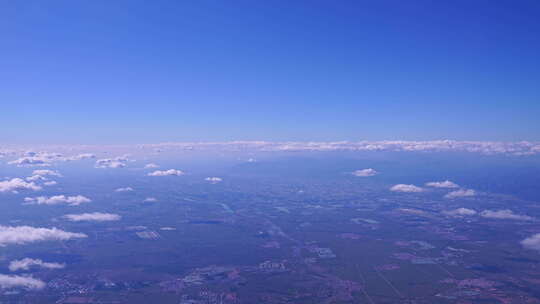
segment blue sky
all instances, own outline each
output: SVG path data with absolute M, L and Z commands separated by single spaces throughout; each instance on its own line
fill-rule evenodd
M 241 0 L 227 1 L 64 1 L 0 1 L 0 100 L 1 106 L 0 143 L 145 143 L 171 141 L 281 140 L 305 141 L 402 139 L 407 140 L 455 139 L 460 140 L 540 140 L 540 2 L 534 0 L 512 1 L 475 0 L 441 1 L 245 1 Z

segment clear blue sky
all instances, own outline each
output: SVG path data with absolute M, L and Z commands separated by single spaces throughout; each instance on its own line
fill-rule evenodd
M 445 138 L 463 140 L 540 140 L 540 0 L 519 0 L 341 1 L 248 0 L 138 1 L 81 0 L 21 1 L 0 0 L 0 142 L 19 143 L 146 143 L 168 141 L 281 140 L 335 140 L 388 139 L 425 140 Z

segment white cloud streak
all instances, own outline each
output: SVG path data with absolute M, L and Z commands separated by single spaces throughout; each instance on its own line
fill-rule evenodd
M 474 190 L 470 189 L 461 189 L 454 191 L 450 192 L 443 197 L 450 199 L 451 199 L 463 197 L 471 197 L 476 195 L 476 193 Z
M 5 246 L 9 244 L 24 244 L 34 242 L 43 241 L 64 240 L 68 240 L 76 238 L 83 238 L 88 237 L 82 233 L 75 233 L 66 231 L 56 228 L 39 228 L 28 226 L 0 226 L 0 246 Z
M 64 216 L 66 218 L 71 221 L 79 222 L 80 221 L 95 221 L 99 222 L 108 221 L 116 221 L 121 219 L 120 215 L 115 214 L 105 213 L 94 212 L 94 213 L 72 214 L 68 214 Z
M 31 290 L 36 290 L 44 288 L 46 285 L 46 283 L 38 279 L 36 279 L 30 276 L 6 275 L 0 273 L 0 288 L 3 289 L 19 288 L 23 288 Z
M 85 196 L 79 195 L 73 196 L 57 195 L 52 197 L 41 196 L 32 198 L 27 196 L 24 200 L 27 204 L 36 204 L 40 205 L 41 204 L 48 205 L 67 204 L 73 206 L 79 205 L 83 203 L 88 203 L 92 201 Z
M 476 215 L 477 213 L 476 211 L 471 209 L 465 208 L 458 208 L 456 209 L 443 212 L 448 215 L 459 216 L 469 216 Z
M 529 221 L 534 219 L 533 217 L 526 215 L 522 215 L 516 214 L 512 211 L 508 209 L 505 209 L 501 210 L 495 210 L 497 211 L 489 210 L 485 210 L 480 213 L 480 216 L 485 217 L 483 218 L 500 219 L 518 220 L 525 221 Z
M 25 259 L 11 261 L 8 267 L 10 271 L 15 272 L 15 271 L 24 270 L 28 270 L 32 267 L 38 267 L 48 269 L 61 269 L 65 267 L 65 264 L 56 263 L 48 262 L 44 262 L 40 259 L 23 258 Z
M 396 192 L 403 192 L 414 193 L 423 192 L 424 190 L 423 188 L 410 184 L 398 184 L 391 187 L 390 190 Z
M 117 192 L 130 192 L 135 190 L 131 187 L 120 187 L 122 188 L 118 188 L 114 191 Z
M 157 170 L 148 174 L 148 176 L 179 176 L 184 175 L 184 172 L 180 170 L 172 169 L 168 169 L 170 170 Z
M 371 168 L 366 168 L 368 169 L 355 170 L 357 171 L 352 172 L 352 175 L 359 177 L 368 177 L 373 176 L 379 173 L 375 170 Z
M 425 185 L 429 187 L 442 188 L 459 188 L 459 186 L 453 182 L 448 180 L 444 180 L 446 181 L 433 182 L 429 182 L 425 184 Z
M 206 180 L 204 181 L 207 181 L 211 183 L 218 183 L 222 181 L 222 178 L 218 177 L 208 177 L 204 179 Z

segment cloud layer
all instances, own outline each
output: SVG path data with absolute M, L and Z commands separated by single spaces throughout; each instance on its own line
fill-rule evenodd
M 465 208 L 457 208 L 457 209 L 446 211 L 443 213 L 450 215 L 465 216 L 469 216 L 476 215 L 477 213 L 476 211 L 471 209 Z
M 83 238 L 88 237 L 82 233 L 75 233 L 66 231 L 56 228 L 39 228 L 28 226 L 0 226 L 0 246 L 5 246 L 9 244 L 23 244 L 41 241 L 64 240 L 68 240 L 76 238 Z

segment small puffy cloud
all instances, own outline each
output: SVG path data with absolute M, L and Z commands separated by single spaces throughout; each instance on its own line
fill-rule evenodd
M 450 192 L 443 197 L 451 199 L 462 197 L 471 197 L 476 195 L 476 193 L 474 190 L 470 189 L 461 189 Z
M 64 240 L 68 240 L 76 238 L 83 238 L 88 237 L 82 233 L 74 233 L 55 228 L 39 228 L 28 226 L 0 226 L 0 246 L 5 246 L 9 244 L 24 244 L 34 242 L 43 241 Z
M 505 209 L 501 210 L 495 210 L 497 211 L 489 210 L 485 210 L 480 213 L 480 216 L 487 218 L 496 219 L 500 219 L 521 220 L 525 221 L 532 220 L 533 220 L 533 217 L 525 215 L 519 215 L 508 209 Z
M 405 192 L 414 193 L 423 192 L 424 190 L 423 188 L 410 184 L 397 184 L 390 188 L 391 191 L 398 192 Z
M 65 267 L 65 264 L 56 263 L 44 262 L 40 259 L 23 258 L 25 259 L 11 261 L 8 267 L 10 271 L 28 270 L 32 267 L 37 267 L 49 269 L 60 269 Z
M 540 233 L 538 233 L 526 238 L 520 242 L 523 247 L 527 249 L 537 250 L 540 251 Z
M 0 181 L 0 192 L 15 192 L 18 190 L 40 190 L 43 188 L 33 183 L 35 182 L 28 182 L 20 178 L 14 178 L 10 180 Z
M 62 175 L 57 171 L 55 170 L 42 169 L 38 170 L 34 170 L 32 174 L 34 175 L 41 176 L 54 176 L 61 177 Z
M 179 176 L 184 175 L 184 172 L 180 170 L 172 169 L 168 169 L 170 170 L 157 170 L 148 174 L 148 176 Z
M 149 169 L 153 168 L 157 168 L 160 166 L 154 163 L 148 163 L 150 164 L 146 164 L 144 167 L 144 168 Z
M 157 202 L 157 199 L 153 197 L 148 197 L 142 202 Z
M 218 183 L 222 181 L 222 178 L 218 177 L 208 177 L 204 179 L 206 180 L 204 181 L 208 181 L 212 183 Z
M 448 180 L 444 181 L 434 182 L 429 182 L 425 184 L 425 185 L 429 187 L 444 188 L 458 188 L 459 186 L 453 182 L 452 182 Z
M 0 289 L 19 288 L 23 288 L 31 290 L 35 290 L 44 288 L 47 285 L 42 281 L 29 276 L 8 275 L 0 274 Z
M 444 213 L 449 215 L 464 216 L 471 216 L 476 214 L 478 213 L 474 210 L 466 208 L 458 208 L 456 209 L 444 212 Z
M 45 186 L 52 186 L 57 184 L 57 182 L 55 181 L 47 181 L 43 183 Z
M 353 172 L 352 171 L 352 175 L 359 177 L 366 177 L 373 176 L 379 173 L 375 170 L 371 168 L 366 168 L 368 169 L 357 170 Z
M 46 180 L 48 179 L 40 175 L 33 175 L 29 177 L 24 178 L 26 179 L 25 180 L 30 182 L 31 181 L 35 181 Z
M 71 221 L 100 221 L 98 222 L 105 221 L 116 221 L 121 219 L 120 215 L 115 214 L 105 213 L 94 212 L 94 213 L 72 214 L 68 214 L 64 216 L 66 218 Z
M 135 190 L 131 187 L 120 187 L 122 188 L 118 188 L 114 191 L 117 192 L 130 192 Z
M 126 164 L 129 160 L 127 155 L 117 157 L 113 158 L 103 159 L 98 159 L 95 164 L 96 169 L 97 168 L 122 168 L 126 167 Z
M 45 197 L 47 196 L 33 197 L 35 198 L 27 197 L 23 200 L 29 204 L 42 204 L 46 205 L 67 204 L 73 206 L 79 205 L 83 203 L 88 203 L 92 201 L 85 196 L 79 195 L 74 196 L 56 195 L 57 196 Z
M 34 156 L 32 157 L 23 157 L 7 163 L 10 164 L 20 166 L 50 166 L 50 160 L 39 157 Z
M 97 157 L 93 154 L 89 153 L 83 153 L 74 156 L 68 157 L 67 160 L 75 160 L 92 159 Z

